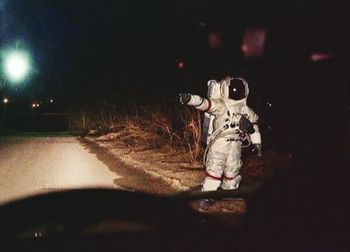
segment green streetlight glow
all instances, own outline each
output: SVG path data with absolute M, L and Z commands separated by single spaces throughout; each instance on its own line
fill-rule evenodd
M 8 52 L 5 56 L 3 65 L 5 74 L 10 81 L 16 83 L 20 82 L 24 80 L 28 74 L 30 69 L 30 58 L 28 54 L 26 52 L 22 51 L 13 50 L 13 51 Z

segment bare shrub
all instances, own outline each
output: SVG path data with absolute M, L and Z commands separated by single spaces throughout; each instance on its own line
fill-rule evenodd
M 117 140 L 122 141 L 129 145 L 155 149 L 169 153 L 184 153 L 187 160 L 193 164 L 200 161 L 203 150 L 201 144 L 201 117 L 200 112 L 191 108 L 168 104 L 157 104 L 137 106 L 138 105 L 120 107 L 113 103 L 104 102 L 88 107 L 81 107 L 71 114 L 80 120 L 72 120 L 76 128 L 86 133 L 91 130 L 95 130 L 100 134 L 115 132 L 123 133 L 118 136 Z M 80 123 L 80 127 L 76 126 Z
M 160 130 L 161 133 L 166 134 L 169 138 L 170 141 L 173 142 L 175 138 L 176 141 L 180 141 L 180 136 L 178 135 L 174 132 L 171 120 L 163 113 L 158 113 L 160 112 L 156 113 L 152 113 L 151 118 L 151 127 L 153 127 Z
M 180 115 L 180 117 L 185 126 L 184 130 L 183 139 L 187 146 L 189 154 L 190 161 L 191 163 L 195 163 L 199 161 L 201 156 L 203 152 L 201 141 L 201 118 L 200 114 L 198 110 L 194 110 L 186 107 L 182 112 Z

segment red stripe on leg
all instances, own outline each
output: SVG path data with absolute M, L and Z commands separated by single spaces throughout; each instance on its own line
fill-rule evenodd
M 221 177 L 217 177 L 212 175 L 207 172 L 206 171 L 206 176 L 216 180 L 221 180 Z
M 227 180 L 232 180 L 238 176 L 239 175 L 237 175 L 233 177 L 228 177 L 224 175 L 223 174 L 223 178 Z

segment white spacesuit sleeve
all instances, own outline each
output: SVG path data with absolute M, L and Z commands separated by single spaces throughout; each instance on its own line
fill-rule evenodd
M 242 114 L 245 114 L 250 122 L 253 123 L 253 127 L 255 131 L 253 134 L 250 134 L 250 138 L 252 143 L 255 144 L 261 144 L 261 135 L 259 130 L 258 121 L 258 116 L 252 109 L 247 106 L 244 106 L 242 109 Z
M 210 110 L 211 104 L 210 100 L 208 99 L 203 98 L 197 95 L 191 95 L 191 98 L 189 102 L 188 101 L 188 105 L 192 106 L 199 110 L 203 111 L 207 111 Z
M 215 99 L 211 99 L 203 98 L 197 95 L 191 95 L 191 98 L 189 102 L 188 101 L 188 105 L 193 106 L 197 109 L 203 111 L 210 113 L 208 114 L 213 114 L 220 113 L 220 112 L 222 108 L 222 104 L 219 100 Z

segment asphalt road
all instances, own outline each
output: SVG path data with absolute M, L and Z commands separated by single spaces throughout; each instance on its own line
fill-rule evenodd
M 113 188 L 121 188 L 114 182 L 122 177 L 115 171 L 111 171 L 109 167 L 103 162 L 98 159 L 95 153 L 91 153 L 88 148 L 80 143 L 75 137 L 63 136 L 44 137 L 22 136 L 9 136 L 5 137 L 0 137 L 0 204 L 16 199 L 47 192 L 52 191 L 76 188 L 90 188 L 94 187 Z

